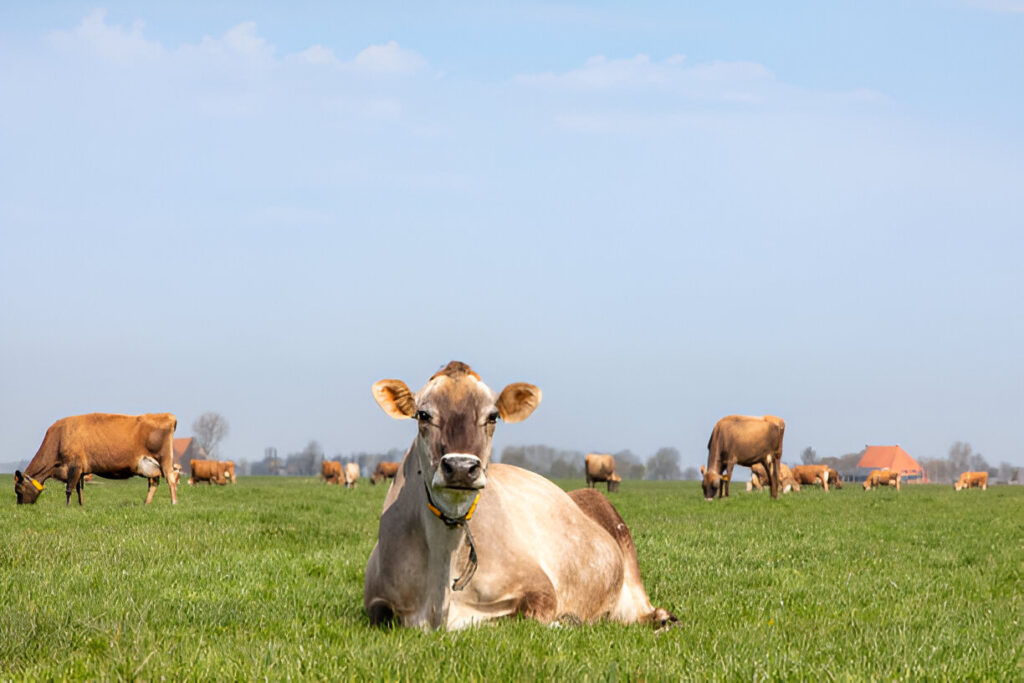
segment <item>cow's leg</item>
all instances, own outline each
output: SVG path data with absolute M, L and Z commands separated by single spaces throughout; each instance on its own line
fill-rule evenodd
M 66 506 L 70 505 L 71 492 L 77 489 L 80 484 L 82 475 L 82 470 L 80 466 L 76 465 L 68 466 L 66 488 Z M 79 503 L 82 504 L 81 495 L 79 492 Z
M 780 473 L 779 462 L 779 458 L 772 454 L 768 454 L 765 464 L 769 480 L 770 491 L 772 499 L 778 499 L 780 490 L 779 471 Z
M 827 493 L 829 490 L 829 473 L 826 471 L 821 477 L 823 485 L 824 491 Z
M 76 489 L 79 505 L 82 506 L 83 504 L 84 474 L 79 480 Z
M 149 505 L 153 498 L 159 483 L 159 477 L 152 477 L 147 479 L 149 485 L 147 495 L 144 504 Z
M 734 463 L 729 463 L 726 468 L 726 472 L 723 483 L 724 497 L 729 497 L 730 493 L 730 486 L 734 465 Z

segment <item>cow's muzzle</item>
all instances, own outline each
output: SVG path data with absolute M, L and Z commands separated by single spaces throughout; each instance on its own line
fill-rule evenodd
M 438 488 L 474 489 L 482 489 L 486 483 L 486 477 L 482 463 L 476 455 L 453 453 L 442 457 L 434 476 L 433 487 Z

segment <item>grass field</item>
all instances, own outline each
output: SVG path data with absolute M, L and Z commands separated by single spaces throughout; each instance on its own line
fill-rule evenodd
M 817 489 L 771 501 L 767 495 L 735 491 L 729 501 L 703 502 L 696 482 L 625 482 L 612 499 L 633 531 L 651 601 L 676 613 L 682 626 L 659 635 L 644 627 L 609 624 L 556 629 L 517 619 L 455 633 L 372 629 L 362 610 L 362 571 L 374 541 L 385 488 L 362 483 L 353 492 L 301 478 L 244 478 L 234 487 L 180 487 L 180 505 L 172 508 L 165 483 L 150 508 L 142 507 L 146 485 L 141 479 L 87 485 L 85 507 L 65 509 L 62 485 L 52 480 L 36 506 L 15 506 L 11 475 L 1 475 L 0 486 L 0 679 L 253 679 L 257 678 L 488 679 L 889 679 L 912 678 L 1022 680 L 1024 670 L 1024 486 L 955 493 L 950 486 L 906 486 L 903 491 L 846 489 L 826 495 Z

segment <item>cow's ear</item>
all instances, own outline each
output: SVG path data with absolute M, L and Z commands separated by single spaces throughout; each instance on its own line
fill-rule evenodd
M 405 419 L 413 417 L 416 411 L 414 398 L 412 393 L 403 381 L 391 379 L 377 381 L 373 386 L 372 391 L 375 399 L 382 409 L 391 417 L 397 419 Z
M 16 470 L 14 474 L 15 474 L 15 483 L 18 484 L 22 483 L 23 480 L 24 482 L 24 477 L 21 471 Z
M 700 472 L 702 476 L 706 475 L 706 471 L 707 472 L 705 465 L 701 465 L 700 468 Z
M 498 398 L 497 407 L 502 419 L 507 422 L 519 422 L 529 417 L 542 400 L 542 391 L 537 387 L 528 383 L 513 383 L 504 388 Z

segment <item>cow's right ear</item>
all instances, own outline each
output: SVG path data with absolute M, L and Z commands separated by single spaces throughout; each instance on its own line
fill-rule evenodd
M 386 379 L 377 382 L 373 385 L 372 390 L 375 399 L 382 409 L 390 416 L 395 419 L 407 419 L 413 417 L 416 412 L 414 396 L 405 383 L 400 380 Z
M 15 483 L 18 484 L 22 483 L 24 481 L 24 477 L 21 471 L 16 470 L 15 473 Z
M 702 476 L 706 475 L 706 471 L 707 472 L 705 465 L 701 465 L 700 468 L 700 472 Z

